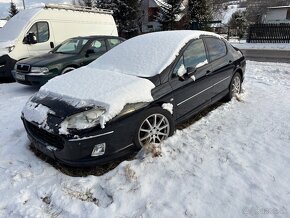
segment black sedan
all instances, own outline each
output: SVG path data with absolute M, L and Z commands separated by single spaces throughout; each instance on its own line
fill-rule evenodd
M 244 77 L 246 62 L 242 53 L 216 34 L 202 31 L 167 31 L 142 35 L 126 41 L 110 51 L 86 67 L 78 69 L 68 74 L 51 80 L 41 88 L 39 92 L 29 100 L 22 113 L 22 118 L 29 137 L 35 147 L 45 154 L 65 164 L 73 166 L 92 166 L 106 163 L 135 151 L 149 143 L 160 143 L 174 133 L 176 124 L 183 122 L 198 112 L 222 99 L 229 100 L 241 91 L 241 87 Z
M 125 40 L 119 37 L 109 36 L 88 36 L 86 37 L 77 37 L 69 39 L 65 41 L 59 45 L 57 47 L 47 54 L 35 57 L 22 60 L 16 63 L 15 68 L 12 73 L 16 81 L 22 84 L 40 86 L 44 84 L 49 80 L 54 77 L 71 71 L 75 69 L 86 65 L 90 63 L 95 60 L 106 52 L 119 44 Z

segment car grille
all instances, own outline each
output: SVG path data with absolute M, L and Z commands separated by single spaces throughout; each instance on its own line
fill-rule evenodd
M 24 64 L 17 64 L 16 70 L 19 72 L 28 73 L 30 70 L 30 65 Z
M 28 122 L 26 122 L 26 125 L 31 134 L 35 137 L 42 140 L 50 145 L 55 147 L 59 149 L 63 149 L 64 147 L 62 138 L 59 136 L 48 132 Z

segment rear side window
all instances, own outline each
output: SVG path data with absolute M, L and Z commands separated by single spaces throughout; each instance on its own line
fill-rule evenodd
M 49 33 L 49 26 L 47 22 L 38 22 L 36 23 L 32 26 L 28 32 L 29 33 L 34 33 L 37 39 L 37 43 L 42 43 L 48 41 L 50 36 Z
M 226 55 L 227 51 L 227 49 L 225 44 L 222 40 L 214 38 L 205 38 L 205 41 L 207 45 L 209 54 L 210 60 L 213 61 L 222 57 Z
M 108 39 L 108 43 L 110 48 L 112 48 L 116 46 L 122 42 L 123 41 L 118 40 L 120 39 L 112 38 L 114 39 Z

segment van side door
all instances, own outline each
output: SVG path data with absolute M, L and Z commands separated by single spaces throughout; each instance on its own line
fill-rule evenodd
M 35 36 L 36 41 L 33 43 L 31 43 L 27 42 L 24 38 L 23 43 L 27 45 L 28 52 L 30 57 L 41 55 L 49 52 L 54 46 L 54 39 L 49 23 L 45 21 L 40 21 L 33 24 L 27 33 L 27 35 L 32 32 Z

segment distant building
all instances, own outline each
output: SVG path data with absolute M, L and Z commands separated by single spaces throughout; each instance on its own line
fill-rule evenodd
M 290 6 L 278 6 L 276 7 L 268 7 L 268 10 L 265 16 L 264 17 L 263 22 L 266 23 L 290 23 Z
M 158 31 L 161 30 L 161 26 L 159 22 L 156 21 L 156 18 L 161 9 L 160 7 L 163 6 L 167 7 L 167 0 L 142 0 L 141 6 L 142 8 L 143 13 L 142 26 L 142 31 L 143 33 L 148 32 Z M 181 6 L 181 10 L 184 10 L 187 4 L 188 4 L 188 0 L 183 0 L 183 2 Z M 177 19 L 177 21 L 180 21 L 182 18 L 184 14 L 180 14 L 180 15 Z
M 7 20 L 4 19 L 0 19 L 0 28 L 1 28 L 6 24 Z

